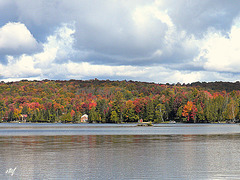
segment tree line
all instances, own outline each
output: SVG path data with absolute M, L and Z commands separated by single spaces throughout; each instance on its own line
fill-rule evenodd
M 225 90 L 217 90 L 209 89 L 199 86 L 198 82 L 196 86 L 182 85 L 179 83 L 175 85 L 150 83 L 133 81 L 115 81 L 94 79 L 85 81 L 81 80 L 57 81 L 50 80 L 36 81 L 31 81 L 23 80 L 18 82 L 0 83 L 0 110 L 1 122 L 5 122 L 20 121 L 24 118 L 27 122 L 45 122 L 80 123 L 82 114 L 87 114 L 89 123 L 124 123 L 137 122 L 141 119 L 144 121 L 150 121 L 155 123 L 159 123 L 173 120 L 179 122 L 206 123 L 223 122 L 223 121 L 234 122 L 238 122 L 240 118 L 239 104 L 240 100 L 240 91 L 236 90 L 229 92 Z

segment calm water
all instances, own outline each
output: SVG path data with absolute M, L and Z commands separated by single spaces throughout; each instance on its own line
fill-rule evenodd
M 91 124 L 75 125 L 53 124 L 0 124 L 0 179 L 240 179 L 240 125 L 215 124 L 188 125 L 184 124 L 172 124 L 160 125 L 152 127 L 135 127 L 135 125 L 111 125 L 107 124 L 99 125 Z

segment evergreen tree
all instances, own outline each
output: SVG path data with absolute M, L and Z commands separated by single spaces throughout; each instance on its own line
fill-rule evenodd
M 152 121 L 153 123 L 154 119 L 154 108 L 152 100 L 151 100 L 147 103 L 146 108 L 146 121 Z
M 123 103 L 124 101 L 122 92 L 118 91 L 117 91 L 114 103 L 113 102 L 113 107 L 114 111 L 118 114 L 119 119 L 122 123 L 123 117 Z
M 97 122 L 99 120 L 96 110 L 95 106 L 94 108 L 93 106 L 89 112 L 89 123 Z
M 166 113 L 166 109 L 164 104 L 158 104 L 156 107 L 155 111 L 154 122 L 157 123 L 164 122 L 164 117 Z

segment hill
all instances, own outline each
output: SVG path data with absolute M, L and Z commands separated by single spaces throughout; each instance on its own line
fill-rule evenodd
M 49 122 L 76 123 L 81 122 L 82 115 L 87 114 L 89 122 L 104 123 L 113 123 L 136 122 L 140 119 L 157 123 L 173 120 L 181 122 L 199 122 L 238 121 L 239 117 L 239 106 L 240 94 L 238 88 L 239 82 L 233 83 L 224 83 L 220 82 L 210 83 L 195 83 L 184 85 L 176 84 L 178 85 L 161 84 L 131 81 L 115 81 L 94 79 L 85 81 L 81 80 L 75 80 L 63 81 L 55 80 L 31 81 L 23 80 L 18 82 L 0 83 L 0 115 L 3 122 L 19 121 L 30 122 Z M 229 84 L 229 89 L 226 84 Z
M 230 92 L 236 90 L 240 90 L 240 83 L 239 81 L 235 82 L 225 82 L 219 81 L 217 82 L 196 82 L 186 85 L 188 86 L 195 87 L 199 87 L 203 88 L 207 90 L 221 91 L 225 91 Z

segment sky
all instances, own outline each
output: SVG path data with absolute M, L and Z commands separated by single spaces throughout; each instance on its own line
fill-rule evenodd
M 80 79 L 85 80 L 92 79 L 129 80 L 162 83 L 182 83 L 220 81 L 239 81 L 240 77 L 240 1 L 232 0 L 100 0 L 0 0 L 0 80 L 5 82 L 12 81 L 18 81 L 23 79 L 34 80 L 50 79 L 56 80 Z

